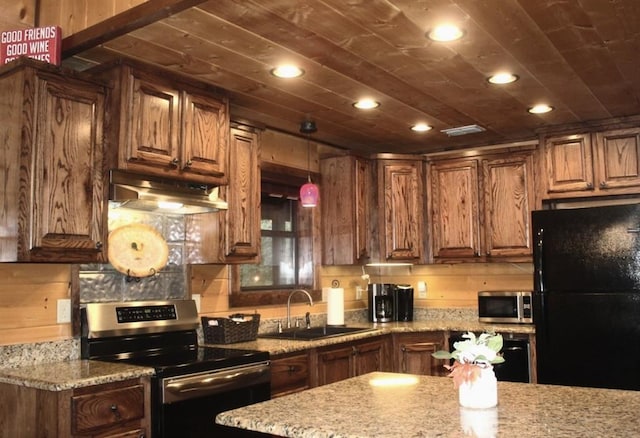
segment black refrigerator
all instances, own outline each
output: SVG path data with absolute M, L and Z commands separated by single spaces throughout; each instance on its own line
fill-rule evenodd
M 557 210 L 533 211 L 532 216 L 534 239 L 534 320 L 536 331 L 536 351 L 538 383 L 640 390 L 640 204 Z

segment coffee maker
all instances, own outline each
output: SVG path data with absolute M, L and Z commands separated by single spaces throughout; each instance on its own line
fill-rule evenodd
M 413 321 L 413 306 L 414 290 L 410 285 L 399 284 L 395 286 L 394 296 L 395 298 L 395 303 L 394 307 L 395 311 L 395 321 Z
M 369 321 L 382 323 L 394 321 L 394 295 L 395 285 L 386 283 L 376 283 L 368 285 L 368 307 Z
M 413 321 L 413 288 L 409 285 L 382 283 L 368 284 L 368 307 L 369 321 L 382 323 L 396 321 Z

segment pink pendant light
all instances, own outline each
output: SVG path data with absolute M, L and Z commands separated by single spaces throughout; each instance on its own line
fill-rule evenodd
M 309 178 L 308 182 L 301 186 L 300 191 L 300 200 L 303 207 L 316 207 L 319 199 L 319 193 L 318 186 L 312 183 L 310 177 Z
M 308 182 L 301 186 L 300 191 L 300 196 L 301 206 L 310 208 L 317 206 L 319 199 L 319 191 L 318 186 L 312 183 L 310 173 L 310 147 L 308 134 L 318 131 L 314 121 L 305 121 L 301 123 L 300 132 L 307 134 L 307 144 L 308 166 Z

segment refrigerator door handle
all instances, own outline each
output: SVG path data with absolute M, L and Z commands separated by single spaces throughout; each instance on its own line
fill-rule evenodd
M 640 233 L 640 228 L 628 228 L 627 231 L 627 233 Z
M 541 293 L 544 292 L 543 267 L 542 265 L 543 259 L 544 228 L 540 228 L 536 230 L 535 237 L 535 247 L 534 252 L 535 260 L 534 260 L 536 268 L 534 272 L 534 290 Z

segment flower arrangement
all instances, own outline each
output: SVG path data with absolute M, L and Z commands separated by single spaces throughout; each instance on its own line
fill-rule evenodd
M 462 383 L 476 381 L 480 376 L 482 369 L 490 368 L 494 364 L 503 363 L 504 359 L 499 353 L 503 346 L 503 340 L 502 335 L 491 333 L 483 333 L 477 336 L 472 332 L 468 332 L 462 336 L 466 340 L 454 342 L 454 352 L 449 352 L 442 350 L 432 354 L 433 357 L 439 359 L 454 359 L 453 365 L 444 365 L 450 372 L 449 376 L 453 378 L 455 388 L 459 388 Z

